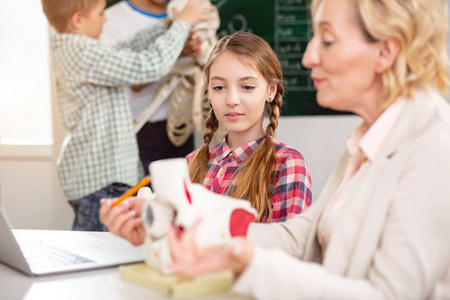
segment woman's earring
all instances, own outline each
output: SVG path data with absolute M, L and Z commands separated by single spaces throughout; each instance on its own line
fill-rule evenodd
M 268 98 L 268 103 L 271 103 L 272 102 L 272 98 Z

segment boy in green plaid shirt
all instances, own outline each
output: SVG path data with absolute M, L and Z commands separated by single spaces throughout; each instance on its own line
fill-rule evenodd
M 170 24 L 166 19 L 154 26 L 138 33 L 131 41 L 119 44 L 113 48 L 100 44 L 99 39 L 106 18 L 104 12 L 106 0 L 42 0 L 43 10 L 50 24 L 56 29 L 57 33 L 50 37 L 50 45 L 52 52 L 52 62 L 57 83 L 57 97 L 61 119 L 68 132 L 62 147 L 57 163 L 58 176 L 63 190 L 75 212 L 75 219 L 71 229 L 101 231 L 107 230 L 98 220 L 99 199 L 119 197 L 130 185 L 135 185 L 143 174 L 143 169 L 139 159 L 137 144 L 133 129 L 132 116 L 123 87 L 129 85 L 138 85 L 156 81 L 168 73 L 178 58 L 188 37 L 191 27 L 198 22 L 208 20 L 207 13 L 215 8 L 202 1 L 189 0 L 184 10 L 175 15 L 175 21 Z

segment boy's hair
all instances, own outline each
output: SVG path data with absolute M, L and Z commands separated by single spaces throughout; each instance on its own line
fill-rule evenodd
M 99 0 L 41 0 L 43 11 L 48 21 L 55 29 L 59 33 L 63 33 L 66 29 L 70 19 L 74 13 L 78 11 L 85 12 L 89 12 L 95 5 Z
M 279 111 L 282 104 L 284 89 L 282 82 L 282 71 L 280 63 L 276 55 L 268 43 L 261 38 L 253 34 L 245 32 L 238 32 L 232 35 L 223 37 L 216 45 L 210 55 L 204 69 L 205 78 L 204 94 L 207 98 L 207 90 L 209 83 L 210 68 L 220 54 L 231 53 L 244 63 L 249 65 L 259 71 L 269 84 L 277 85 L 277 91 L 273 100 L 266 104 L 266 113 L 269 117 L 269 123 L 265 132 L 265 138 L 252 154 L 245 161 L 233 175 L 232 190 L 231 197 L 249 200 L 259 214 L 259 222 L 271 220 L 272 209 L 271 196 L 268 188 L 272 174 L 277 164 L 273 139 L 278 123 Z M 209 146 L 215 131 L 219 128 L 219 123 L 211 107 L 210 115 L 206 121 L 206 129 L 203 135 L 204 144 L 198 151 L 189 165 L 189 171 L 192 182 L 202 183 L 208 166 L 210 156 Z

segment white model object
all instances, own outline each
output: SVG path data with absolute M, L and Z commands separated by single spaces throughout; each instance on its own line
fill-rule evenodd
M 145 249 L 146 253 L 146 264 L 160 270 L 164 273 L 171 273 L 165 267 L 171 260 L 170 250 L 167 242 L 166 233 L 169 227 L 173 225 L 181 229 L 190 227 L 199 219 L 201 219 L 195 238 L 198 247 L 210 247 L 226 243 L 233 237 L 246 235 L 249 224 L 256 219 L 258 215 L 256 210 L 252 208 L 249 201 L 236 199 L 211 192 L 199 184 L 193 184 L 190 180 L 186 161 L 181 158 L 175 159 L 160 160 L 150 164 L 150 172 L 154 194 L 148 187 L 140 189 L 138 196 L 147 199 L 143 209 L 143 217 L 146 229 Z

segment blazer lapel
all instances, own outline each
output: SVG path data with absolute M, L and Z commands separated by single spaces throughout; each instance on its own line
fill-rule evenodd
M 426 127 L 432 119 L 437 106 L 436 98 L 443 98 L 433 93 L 417 92 L 415 100 L 409 99 L 397 122 L 381 148 L 379 153 L 370 166 L 361 183 L 352 193 L 330 240 L 323 263 L 326 269 L 336 274 L 346 275 L 353 278 L 360 278 L 365 276 L 377 247 L 389 205 L 399 176 L 406 159 L 406 155 L 395 155 L 405 150 Z
M 440 103 L 445 101 L 439 93 L 434 91 L 417 91 L 415 97 L 407 100 L 407 104 L 404 108 L 397 122 L 380 150 L 379 155 L 388 156 L 393 156 L 401 148 L 403 144 L 413 142 L 419 133 L 428 127 L 428 123 L 432 120 Z
M 342 179 L 347 163 L 349 156 L 347 150 L 341 157 L 337 165 L 331 174 L 322 192 L 314 205 L 318 205 L 318 212 L 312 220 L 311 222 L 311 226 L 305 247 L 303 259 L 305 261 L 309 261 L 320 262 L 322 259 L 321 253 L 322 253 L 321 247 L 318 242 L 316 233 L 317 229 L 318 220 L 319 220 L 325 207 L 332 195 L 333 195 Z
M 389 175 L 386 168 L 387 160 L 377 159 L 364 176 L 364 184 L 358 185 L 352 193 L 333 232 L 328 245 L 326 254 L 324 258 L 323 264 L 327 270 L 335 274 L 343 275 L 346 274 L 351 260 L 354 253 L 355 244 L 361 234 L 361 228 L 369 212 L 367 208 L 377 191 L 381 191 L 385 188 L 380 189 L 379 181 L 382 176 Z M 377 204 L 377 210 L 379 209 Z M 383 174 L 385 172 L 388 174 Z

